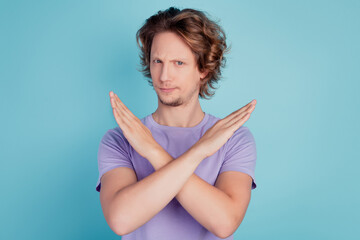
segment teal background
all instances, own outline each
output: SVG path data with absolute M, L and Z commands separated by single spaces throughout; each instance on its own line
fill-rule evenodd
M 100 140 L 107 130 L 117 126 L 111 111 L 108 93 L 113 89 L 136 116 L 141 118 L 155 111 L 157 106 L 156 94 L 137 70 L 139 60 L 135 34 L 148 17 L 171 6 L 194 8 L 205 11 L 220 22 L 232 47 L 218 90 L 211 100 L 201 100 L 203 110 L 219 117 L 223 117 L 254 99 L 258 101 L 256 109 L 245 124 L 254 135 L 257 145 L 257 164 L 255 173 L 258 187 L 252 191 L 252 198 L 244 220 L 234 235 L 237 239 L 356 239 L 359 234 L 359 146 L 359 120 L 360 1 L 118 1 L 93 1 L 0 1 L 0 117 L 1 170 L 0 239 L 121 239 L 107 225 L 102 212 L 98 193 L 94 190 L 98 176 L 97 153 Z

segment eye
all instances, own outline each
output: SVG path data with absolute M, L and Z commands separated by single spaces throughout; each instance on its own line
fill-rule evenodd
M 180 63 L 177 65 L 181 65 L 185 64 L 181 61 L 177 61 L 177 63 Z
M 156 61 L 162 62 L 160 60 L 156 59 L 155 58 L 154 63 L 159 63 Z

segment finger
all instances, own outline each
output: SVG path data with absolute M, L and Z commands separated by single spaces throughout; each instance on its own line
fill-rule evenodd
M 243 118 L 240 118 L 234 121 L 233 124 L 228 126 L 228 128 L 229 128 L 234 132 L 242 126 L 249 118 L 251 114 L 250 113 L 246 113 L 241 117 Z
M 115 101 L 117 105 L 120 109 L 129 119 L 135 121 L 133 120 L 137 121 L 139 120 L 126 106 L 119 98 L 116 94 L 114 94 L 115 96 Z
M 123 120 L 122 119 L 119 115 L 119 114 L 116 109 L 117 108 L 113 108 L 113 114 L 115 118 L 116 121 L 121 129 L 124 130 L 123 128 L 125 127 L 124 124 Z
M 117 104 L 121 109 L 130 111 L 126 106 L 115 93 L 114 95 L 114 99 Z
M 251 114 L 252 113 L 247 113 L 243 116 L 244 117 L 240 119 L 233 125 L 234 129 L 233 130 L 235 131 L 239 128 L 250 118 Z
M 127 110 L 126 112 L 126 107 L 123 103 L 121 106 L 121 102 L 120 100 L 115 93 L 111 92 L 110 91 L 110 96 L 111 104 L 112 108 L 117 109 L 119 117 L 121 117 L 123 120 L 124 121 L 128 123 L 132 120 L 132 116 L 128 114 Z
M 226 117 L 229 118 L 229 120 L 231 119 L 236 115 L 246 110 L 253 105 L 254 100 L 250 102 L 241 108 L 235 111 Z
M 120 107 L 118 103 L 114 100 L 115 102 L 115 108 L 114 108 L 119 118 L 121 118 L 121 119 L 123 123 L 128 125 L 130 126 L 132 121 L 131 117 L 125 112 L 127 111 L 124 111 L 124 109 Z
M 111 91 L 110 90 L 109 94 L 111 107 L 113 108 L 113 92 Z
M 112 108 L 116 108 L 117 106 L 115 99 L 112 97 L 110 97 L 110 101 L 111 105 Z
M 125 119 L 123 112 L 121 109 L 121 108 L 117 102 L 115 95 L 112 91 L 109 93 L 110 97 L 111 106 L 113 109 L 114 117 L 115 117 L 115 113 L 116 113 L 114 110 L 117 110 L 117 115 L 119 117 L 124 121 Z
M 121 114 L 117 108 L 114 108 L 113 110 L 114 116 L 121 129 L 122 129 L 125 134 L 125 132 L 127 133 L 129 129 L 130 123 L 126 117 L 121 116 Z
M 255 103 L 254 100 L 253 100 L 243 107 L 229 115 L 227 121 L 225 121 L 225 124 L 228 125 L 229 123 L 233 123 L 236 118 L 240 115 L 245 112 L 248 112 L 253 110 L 256 104 L 256 100 L 255 99 Z
M 117 100 L 114 93 L 112 91 L 110 94 L 110 99 L 112 109 L 113 108 L 117 108 L 120 112 L 121 108 L 118 102 L 117 101 Z
M 128 116 L 124 114 L 124 112 L 119 106 L 119 105 L 116 100 L 116 94 L 114 94 L 111 90 L 110 95 L 110 99 L 113 110 L 113 113 L 116 120 L 120 127 L 123 131 L 127 131 L 131 123 Z
M 239 110 L 241 111 L 237 111 L 239 112 L 233 116 L 236 117 L 240 114 L 248 112 L 251 113 L 254 109 L 256 105 L 256 102 L 255 104 L 252 100 L 252 102 L 249 103 L 251 104 L 248 104 L 244 107 Z
M 231 120 L 226 123 L 228 124 L 225 124 L 225 127 L 230 127 L 235 124 L 240 120 L 246 116 L 247 114 L 251 114 L 255 107 L 255 105 L 250 105 L 252 106 L 248 107 L 247 111 L 245 111 L 241 112 L 234 116 Z

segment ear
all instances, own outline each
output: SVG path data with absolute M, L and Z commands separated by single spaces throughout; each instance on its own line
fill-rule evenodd
M 202 72 L 201 71 L 200 76 L 201 80 L 202 80 L 206 77 L 209 72 L 210 71 L 206 70 Z

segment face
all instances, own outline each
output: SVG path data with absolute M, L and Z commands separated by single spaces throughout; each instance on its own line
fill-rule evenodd
M 164 105 L 171 106 L 178 106 L 189 103 L 191 101 L 197 100 L 200 88 L 200 79 L 206 77 L 205 73 L 199 73 L 195 57 L 190 48 L 176 33 L 170 32 L 163 32 L 155 35 L 152 44 L 150 58 L 150 71 L 154 89 L 158 96 L 159 102 Z

